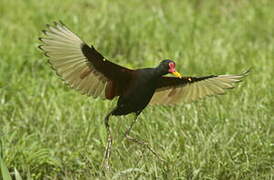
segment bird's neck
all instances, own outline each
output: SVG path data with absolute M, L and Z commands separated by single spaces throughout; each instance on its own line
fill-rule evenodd
M 167 72 L 160 68 L 154 68 L 154 77 L 156 77 L 157 78 L 167 74 Z

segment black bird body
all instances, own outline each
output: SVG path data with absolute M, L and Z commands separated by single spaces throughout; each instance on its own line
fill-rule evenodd
M 135 113 L 137 117 L 148 104 L 161 104 L 170 105 L 185 102 L 190 102 L 208 96 L 224 94 L 226 89 L 234 88 L 236 83 L 246 76 L 248 71 L 241 74 L 231 75 L 214 75 L 198 77 L 182 77 L 175 69 L 175 63 L 171 60 L 163 60 L 157 67 L 140 69 L 133 70 L 119 65 L 105 59 L 93 46 L 89 46 L 63 24 L 60 21 L 53 26 L 47 25 L 47 30 L 43 30 L 45 37 L 39 39 L 43 43 L 38 47 L 44 51 L 45 55 L 49 57 L 49 62 L 58 75 L 69 85 L 73 88 L 88 96 L 99 97 L 103 99 L 111 100 L 116 97 L 119 97 L 117 105 L 105 118 L 105 124 L 108 135 L 108 143 L 106 147 L 105 156 L 107 167 L 112 141 L 108 120 L 111 115 L 125 115 L 131 113 Z M 126 132 L 126 137 L 128 137 L 129 132 L 137 118 Z M 163 76 L 169 73 L 177 77 L 169 77 Z M 139 143 L 139 141 L 133 140 Z
M 132 81 L 130 82 L 129 87 L 125 93 L 120 96 L 117 103 L 117 107 L 114 110 L 112 114 L 115 115 L 125 115 L 131 113 L 136 113 L 137 115 L 141 113 L 141 112 L 149 103 L 155 91 L 157 84 L 157 79 L 161 76 L 155 72 L 157 72 L 155 68 L 145 68 L 143 69 L 139 69 L 134 71 Z
M 54 26 L 47 25 L 48 29 L 43 31 L 46 37 L 39 38 L 43 44 L 39 46 L 49 58 L 49 62 L 58 75 L 73 88 L 78 90 L 83 94 L 90 96 L 99 97 L 106 99 L 111 100 L 115 97 L 119 97 L 116 108 L 112 111 L 111 115 L 124 115 L 135 112 L 138 116 L 144 108 L 149 104 L 175 104 L 181 102 L 188 102 L 208 96 L 219 94 L 223 94 L 225 89 L 229 89 L 235 87 L 235 83 L 240 81 L 248 72 L 248 71 L 238 75 L 214 75 L 198 77 L 182 77 L 175 69 L 175 62 L 171 60 L 163 60 L 156 68 L 146 68 L 133 70 L 119 65 L 107 60 L 92 46 L 88 45 L 62 23 L 55 23 Z M 164 77 L 169 73 L 177 77 Z
M 214 75 L 198 77 L 182 77 L 175 69 L 175 63 L 171 60 L 163 60 L 156 68 L 146 68 L 133 70 L 119 65 L 105 59 L 93 46 L 89 46 L 74 33 L 67 28 L 64 24 L 55 22 L 55 26 L 47 25 L 48 29 L 43 31 L 46 37 L 38 39 L 44 43 L 38 47 L 44 51 L 45 55 L 49 57 L 49 62 L 58 75 L 68 84 L 73 88 L 86 95 L 111 100 L 115 97 L 119 97 L 117 105 L 112 115 L 125 115 L 134 112 L 138 114 L 149 104 L 176 104 L 180 102 L 190 102 L 208 96 L 225 93 L 225 89 L 230 89 L 235 87 L 235 83 L 240 81 L 243 77 L 247 75 L 248 71 L 237 75 Z M 169 73 L 177 77 L 164 77 Z

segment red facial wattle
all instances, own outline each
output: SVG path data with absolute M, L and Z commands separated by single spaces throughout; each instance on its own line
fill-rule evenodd
M 171 62 L 170 64 L 169 62 L 169 72 L 171 73 L 176 71 L 175 68 L 175 63 Z
M 171 73 L 175 76 L 179 78 L 182 78 L 182 75 L 175 70 L 175 63 L 174 62 L 170 62 L 169 65 L 169 71 L 168 69 L 169 73 Z

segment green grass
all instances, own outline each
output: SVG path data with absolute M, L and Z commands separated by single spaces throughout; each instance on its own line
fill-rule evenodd
M 0 155 L 13 177 L 15 167 L 23 179 L 96 179 L 225 179 L 274 179 L 274 30 L 274 1 L 269 0 L 251 1 L 240 0 L 236 1 L 199 0 L 193 1 L 155 1 L 121 0 L 111 1 L 89 0 L 44 1 L 29 0 L 23 1 L 1 0 L 0 7 L 0 139 L 1 144 Z M 135 144 L 122 141 L 122 135 L 134 116 L 113 117 L 110 122 L 114 130 L 114 142 L 111 171 L 106 175 L 100 167 L 106 142 L 106 133 L 104 127 L 103 118 L 110 109 L 115 106 L 115 102 L 103 101 L 83 96 L 65 86 L 49 67 L 47 60 L 38 49 L 38 39 L 45 24 L 50 23 L 55 20 L 61 20 L 88 43 L 92 44 L 111 61 L 133 68 L 154 67 L 163 59 L 170 58 L 176 61 L 178 71 L 186 75 L 198 75 L 238 73 L 252 66 L 252 72 L 237 88 L 222 96 L 207 99 L 190 104 L 171 107 L 154 106 L 145 108 L 131 134 L 146 140 L 168 162 L 162 162 L 145 149 Z

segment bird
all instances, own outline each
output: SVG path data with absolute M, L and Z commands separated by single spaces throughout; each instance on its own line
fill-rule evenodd
M 67 84 L 72 88 L 77 90 L 81 93 L 96 98 L 98 97 L 102 99 L 111 100 L 118 98 L 117 104 L 105 117 L 104 122 L 107 133 L 107 142 L 104 154 L 104 166 L 109 169 L 109 160 L 111 152 L 112 141 L 111 130 L 109 123 L 110 116 L 117 116 L 126 115 L 131 113 L 135 113 L 135 119 L 126 131 L 125 136 L 137 142 L 140 142 L 129 136 L 129 133 L 141 112 L 149 105 L 157 104 L 162 105 L 171 105 L 191 102 L 208 96 L 224 94 L 226 90 L 236 87 L 236 83 L 241 81 L 249 73 L 249 69 L 239 74 L 223 75 L 210 75 L 197 77 L 193 76 L 184 76 L 176 71 L 176 62 L 170 59 L 163 59 L 157 66 L 150 68 L 142 68 L 132 69 L 121 66 L 106 59 L 101 53 L 97 51 L 93 45 L 89 45 L 73 32 L 62 22 L 58 21 L 50 25 L 48 23 L 43 31 L 43 36 L 38 38 L 42 43 L 38 46 L 48 58 L 49 63 L 56 73 Z M 172 73 L 173 77 L 165 76 Z

